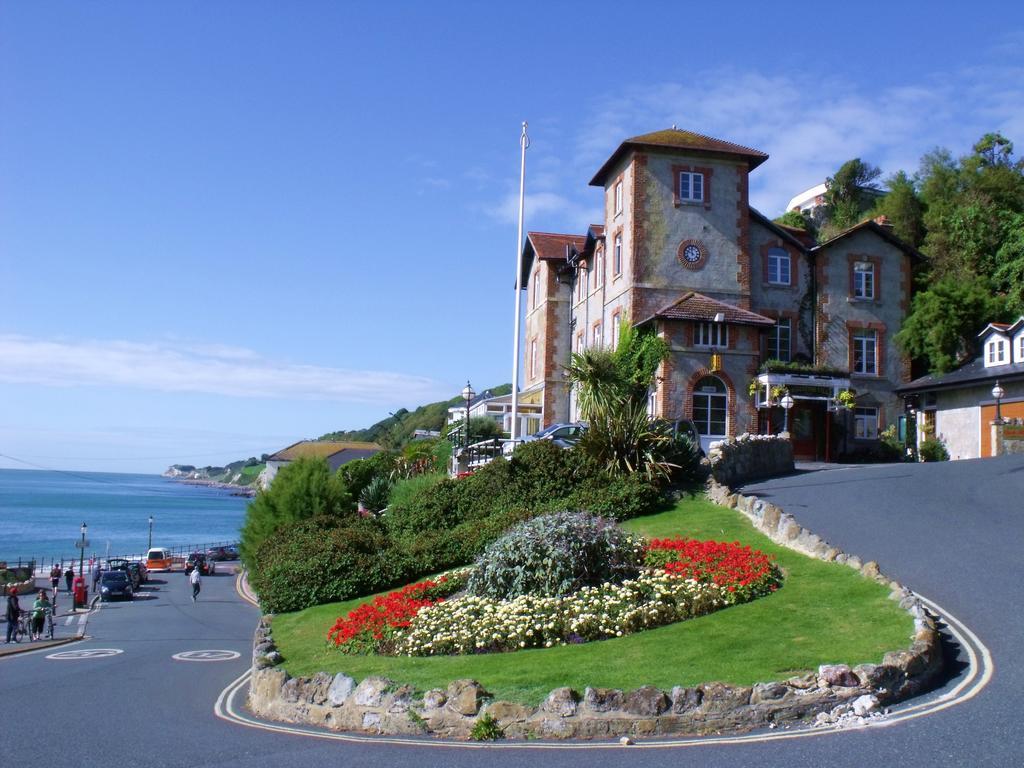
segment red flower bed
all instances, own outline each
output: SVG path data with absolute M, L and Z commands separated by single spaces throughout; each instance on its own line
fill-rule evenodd
M 407 626 L 420 609 L 437 603 L 461 585 L 450 581 L 445 575 L 436 580 L 428 580 L 379 596 L 349 612 L 346 617 L 339 617 L 328 633 L 328 641 L 346 653 L 369 653 L 381 651 L 398 630 Z
M 647 565 L 661 568 L 671 574 L 705 583 L 711 583 L 724 588 L 740 602 L 775 591 L 781 583 L 781 576 L 773 561 L 773 557 L 735 542 L 730 543 L 677 538 L 671 539 L 653 539 L 648 544 L 645 559 Z

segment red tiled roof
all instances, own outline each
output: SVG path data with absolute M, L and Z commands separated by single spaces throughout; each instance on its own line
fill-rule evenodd
M 533 232 L 528 232 L 528 239 L 537 257 L 545 260 L 566 258 L 566 246 L 582 249 L 586 239 L 586 235 L 576 235 Z
M 614 165 L 623 154 L 631 149 L 650 147 L 668 148 L 695 152 L 746 157 L 750 171 L 768 159 L 768 155 L 758 150 L 694 132 L 672 128 L 638 136 L 625 140 L 604 164 L 591 181 L 591 185 L 602 186 Z
M 711 322 L 718 313 L 723 313 L 725 323 L 763 326 L 771 326 L 775 324 L 774 320 L 755 313 L 692 291 L 686 293 L 682 297 L 658 311 L 654 317 L 668 319 L 691 320 Z

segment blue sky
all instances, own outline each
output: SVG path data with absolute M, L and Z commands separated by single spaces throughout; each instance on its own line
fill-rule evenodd
M 860 156 L 890 172 L 915 169 L 921 154 L 939 145 L 963 154 L 983 132 L 997 129 L 1024 146 L 1024 12 L 1019 4 L 903 3 L 814 4 L 570 3 L 108 2 L 0 3 L 0 452 L 40 466 L 66 469 L 156 472 L 173 463 L 223 463 L 336 429 L 364 427 L 395 410 L 454 395 L 469 378 L 479 388 L 510 380 L 519 122 L 529 119 L 527 229 L 578 232 L 597 217 L 600 197 L 588 180 L 623 138 L 676 124 L 763 150 L 772 156 L 751 178 L 751 202 L 771 216 L 850 157 Z M 26 465 L 0 456 L 0 468 Z

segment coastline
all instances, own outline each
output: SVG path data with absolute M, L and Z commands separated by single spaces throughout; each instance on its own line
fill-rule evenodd
M 257 493 L 257 489 L 247 486 L 242 486 L 224 482 L 204 479 L 167 475 L 169 474 L 162 475 L 169 479 L 182 484 L 213 488 L 231 491 L 231 495 L 250 498 L 255 497 Z

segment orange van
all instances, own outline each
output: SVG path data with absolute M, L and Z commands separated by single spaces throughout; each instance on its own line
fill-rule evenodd
M 146 561 L 146 567 L 148 571 L 168 571 L 172 566 L 172 558 L 171 554 L 168 550 L 161 548 L 152 548 L 148 550 Z

